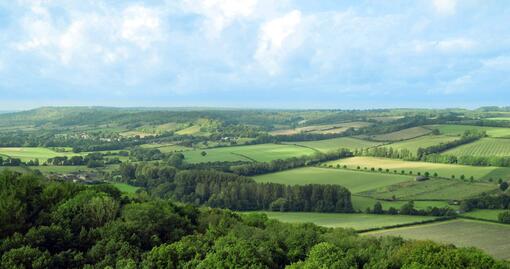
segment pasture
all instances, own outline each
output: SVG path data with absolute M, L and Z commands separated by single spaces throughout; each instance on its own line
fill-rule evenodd
M 114 186 L 122 192 L 128 194 L 132 194 L 136 193 L 136 191 L 140 188 L 125 183 L 111 182 L 113 183 L 109 183 Z
M 468 212 L 462 213 L 461 216 L 463 216 L 481 219 L 494 221 L 498 221 L 498 215 L 503 212 L 509 210 L 499 209 L 478 209 Z
M 315 149 L 322 152 L 326 152 L 341 149 L 343 148 L 351 150 L 361 149 L 373 147 L 382 144 L 379 142 L 374 142 L 355 138 L 347 137 L 339 137 L 341 138 L 336 138 L 323 140 L 311 141 L 287 143 L 288 144 L 292 144 L 306 147 Z
M 293 223 L 313 223 L 320 226 L 335 228 L 341 227 L 342 228 L 350 228 L 356 230 L 362 230 L 385 227 L 418 222 L 435 219 L 434 217 L 420 216 L 388 215 L 363 214 L 355 213 L 357 214 L 347 213 L 326 213 L 304 212 L 257 212 L 260 213 L 265 213 L 269 218 L 278 220 L 282 222 Z
M 376 236 L 399 236 L 407 239 L 424 240 L 431 240 L 447 244 L 453 244 L 460 247 L 475 247 L 483 250 L 494 257 L 501 259 L 510 259 L 510 242 L 507 240 L 510 233 L 510 225 L 499 224 L 479 221 L 459 219 L 449 221 L 391 229 L 365 233 L 365 235 Z
M 169 153 L 179 151 L 191 150 L 191 148 L 178 145 L 169 143 L 167 144 L 145 144 L 141 145 L 142 148 L 157 149 L 164 153 Z
M 275 135 L 291 135 L 301 133 L 319 133 L 324 134 L 341 133 L 345 131 L 350 128 L 358 128 L 365 127 L 371 124 L 367 122 L 346 122 L 344 123 L 333 124 L 317 125 L 313 125 L 307 126 L 288 129 L 275 130 L 270 132 L 270 134 Z
M 67 156 L 69 157 L 79 155 L 83 155 L 70 152 L 59 152 L 52 150 L 48 148 L 36 147 L 4 147 L 0 149 L 0 156 L 15 158 L 19 158 L 23 161 L 28 161 L 37 159 L 42 162 L 46 161 L 47 159 L 59 156 Z
M 432 132 L 431 131 L 431 130 L 426 128 L 420 127 L 415 127 L 411 128 L 405 129 L 398 131 L 384 134 L 376 135 L 369 136 L 370 139 L 376 141 L 399 141 L 406 140 L 426 135 Z
M 355 169 L 359 166 L 362 170 L 366 167 L 368 169 L 374 168 L 376 169 L 381 168 L 384 170 L 389 169 L 390 173 L 397 171 L 398 174 L 404 171 L 404 174 L 409 174 L 411 171 L 413 175 L 417 175 L 418 172 L 422 174 L 429 171 L 430 175 L 437 173 L 439 177 L 450 178 L 453 174 L 458 180 L 463 174 L 467 180 L 471 177 L 478 181 L 485 181 L 491 178 L 495 180 L 501 178 L 505 178 L 510 177 L 510 168 L 506 167 L 478 167 L 462 165 L 447 164 L 423 162 L 406 161 L 395 159 L 391 159 L 371 157 L 353 157 L 329 162 L 325 163 L 334 167 L 338 165 L 342 166 L 346 165 L 350 169 Z
M 439 145 L 443 143 L 447 143 L 459 139 L 451 136 L 439 135 L 427 135 L 424 136 L 408 140 L 398 142 L 386 145 L 383 147 L 392 148 L 397 150 L 408 149 L 415 157 L 419 148 L 426 148 L 432 146 Z
M 239 146 L 229 147 L 223 147 L 207 149 L 195 150 L 183 152 L 186 162 L 191 163 L 213 162 L 220 161 L 249 161 L 266 162 L 278 159 L 284 159 L 288 158 L 314 154 L 316 151 L 312 149 L 293 145 L 275 144 L 260 144 L 258 145 Z M 207 154 L 205 156 L 201 155 L 203 151 Z
M 474 142 L 462 145 L 444 152 L 441 154 L 460 156 L 469 156 L 486 157 L 490 157 L 494 156 L 503 157 L 510 156 L 510 139 L 484 138 Z
M 465 131 L 470 130 L 477 129 L 475 130 L 485 131 L 489 137 L 501 138 L 510 137 L 510 128 L 492 127 L 479 126 L 465 125 L 429 125 L 428 128 L 438 129 L 441 134 L 453 136 L 458 136 L 462 135 Z
M 373 208 L 374 204 L 378 201 L 380 202 L 384 210 L 388 210 L 391 207 L 398 209 L 408 201 L 398 201 L 378 200 L 374 198 L 363 196 L 356 195 L 352 195 L 351 198 L 354 210 L 364 211 L 368 208 Z M 432 207 L 443 208 L 447 207 L 451 208 L 455 210 L 459 207 L 455 205 L 449 205 L 447 201 L 414 201 L 414 207 L 419 210 L 423 209 L 427 209 L 428 207 Z
M 306 167 L 274 173 L 266 174 L 254 177 L 257 182 L 268 182 L 292 185 L 319 184 L 331 184 L 342 185 L 351 191 L 351 193 L 357 193 L 367 191 L 376 188 L 380 188 L 401 182 L 412 181 L 415 177 L 359 171 L 354 171 L 343 169 L 335 169 L 312 167 Z

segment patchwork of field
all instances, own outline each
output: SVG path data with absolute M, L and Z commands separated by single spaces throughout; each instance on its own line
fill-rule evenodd
M 463 125 L 429 125 L 428 128 L 438 129 L 441 134 L 453 136 L 458 136 L 462 135 L 465 131 L 470 130 L 474 130 L 474 129 L 478 130 L 485 131 L 489 137 L 493 137 L 500 138 L 510 137 L 510 128 L 492 127 L 479 126 Z
M 231 147 L 223 147 L 199 150 L 195 150 L 183 152 L 186 162 L 191 163 L 211 162 L 222 161 L 250 161 L 265 162 L 275 160 L 314 154 L 316 151 L 312 149 L 295 145 L 273 144 L 260 144 L 258 145 L 239 146 Z M 205 156 L 201 155 L 203 151 L 207 154 Z
M 424 240 L 431 240 L 448 244 L 453 244 L 460 247 L 475 247 L 483 250 L 494 257 L 501 259 L 510 259 L 510 241 L 507 239 L 510 234 L 510 225 L 499 224 L 479 221 L 459 219 L 449 221 L 406 227 L 384 230 L 366 233 L 365 235 L 376 236 L 399 236 L 407 239 Z
M 327 162 L 326 165 L 335 167 L 338 165 L 342 167 L 345 165 L 350 169 L 355 169 L 359 166 L 363 171 L 365 167 L 368 169 L 374 168 L 376 169 L 381 168 L 384 170 L 389 169 L 390 173 L 394 173 L 394 172 L 408 174 L 411 172 L 416 176 L 418 172 L 424 175 L 427 171 L 431 175 L 437 173 L 439 177 L 451 178 L 453 174 L 457 179 L 464 175 L 466 179 L 472 177 L 476 180 L 483 180 L 505 178 L 510 177 L 510 168 L 506 167 L 479 167 L 460 165 L 433 163 L 423 162 L 405 161 L 396 159 L 392 159 L 369 157 L 353 157 L 335 161 Z
M 445 143 L 451 142 L 458 139 L 458 138 L 450 136 L 442 135 L 428 135 L 408 140 L 398 142 L 386 145 L 383 147 L 392 148 L 397 150 L 408 149 L 412 154 L 416 155 L 419 148 L 426 148 L 432 146 L 439 145 Z
M 413 181 L 403 182 L 383 187 L 360 193 L 362 195 L 380 199 L 392 199 L 394 198 L 400 200 L 459 200 L 475 196 L 485 192 L 496 190 L 497 186 L 496 184 L 474 183 L 468 183 L 458 180 L 436 179 L 432 179 L 424 181 Z
M 408 201 L 398 201 L 378 200 L 374 198 L 356 195 L 352 195 L 351 198 L 353 206 L 355 210 L 364 212 L 367 208 L 372 208 L 376 202 L 380 202 L 384 210 L 388 210 L 391 207 L 398 209 Z M 448 207 L 457 210 L 459 206 L 455 205 L 451 205 L 446 201 L 414 201 L 414 207 L 419 210 L 423 209 L 427 209 L 428 207 L 432 207 L 443 208 Z
M 473 156 L 486 157 L 497 156 L 501 157 L 510 156 L 510 139 L 492 138 L 484 138 L 477 141 L 454 148 L 444 152 L 441 154 L 460 156 Z
M 366 191 L 377 188 L 381 188 L 387 186 L 402 182 L 411 181 L 415 178 L 411 176 L 356 171 L 354 171 L 343 169 L 335 169 L 312 167 L 306 167 L 268 174 L 266 174 L 254 177 L 257 182 L 269 182 L 293 185 L 318 184 L 335 184 L 344 186 L 353 193 L 357 193 Z
M 368 148 L 376 146 L 381 145 L 381 142 L 374 142 L 355 138 L 347 137 L 336 138 L 323 140 L 312 141 L 298 142 L 290 143 L 286 143 L 315 149 L 322 152 L 326 152 L 335 150 L 342 149 L 342 148 L 352 150 Z
M 69 157 L 79 155 L 84 155 L 82 154 L 78 154 L 70 152 L 59 152 L 52 150 L 48 148 L 36 147 L 5 147 L 0 149 L 0 156 L 5 156 L 13 158 L 18 158 L 24 161 L 28 161 L 37 159 L 42 162 L 46 161 L 47 159 L 59 156 L 67 156 Z
M 391 226 L 425 221 L 434 219 L 434 217 L 420 216 L 387 215 L 363 214 L 328 213 L 301 212 L 260 212 L 265 214 L 270 218 L 289 223 L 313 223 L 320 226 L 336 228 L 338 227 L 347 228 L 351 228 L 357 230 L 364 230 Z
M 421 127 L 412 127 L 414 128 L 410 128 L 390 133 L 369 136 L 370 139 L 376 141 L 399 141 L 406 140 L 426 135 L 431 133 L 432 131 L 429 129 Z
M 271 131 L 270 134 L 275 135 L 291 135 L 301 133 L 317 133 L 326 134 L 341 133 L 345 131 L 350 128 L 360 128 L 365 127 L 371 124 L 367 122 L 347 122 L 345 123 L 332 124 L 322 125 L 312 125 L 308 126 L 289 129 L 286 129 Z
M 462 216 L 476 218 L 481 219 L 494 221 L 498 221 L 498 215 L 503 212 L 507 211 L 509 210 L 501 209 L 478 209 L 472 211 L 463 213 L 461 214 Z

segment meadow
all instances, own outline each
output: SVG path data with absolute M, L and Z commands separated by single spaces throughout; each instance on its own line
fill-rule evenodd
M 380 202 L 384 210 L 388 210 L 391 207 L 398 209 L 408 201 L 399 201 L 379 200 L 370 197 L 362 196 L 356 194 L 351 196 L 353 207 L 356 211 L 360 211 L 364 212 L 368 208 L 372 208 L 376 202 Z M 419 210 L 423 210 L 429 207 L 433 207 L 442 208 L 448 207 L 457 210 L 459 206 L 455 205 L 451 205 L 446 201 L 414 201 L 414 207 Z
M 510 225 L 499 224 L 479 221 L 459 219 L 449 221 L 391 229 L 365 233 L 365 235 L 376 236 L 399 236 L 407 239 L 426 240 L 431 240 L 448 244 L 453 244 L 460 247 L 477 247 L 497 258 L 504 259 L 510 259 L 510 244 L 508 244 L 508 236 L 510 233 Z
M 189 163 L 197 163 L 223 161 L 250 161 L 265 162 L 275 160 L 314 154 L 316 151 L 312 149 L 295 145 L 275 144 L 261 144 L 257 145 L 240 146 L 228 147 L 223 147 L 207 149 L 187 151 L 183 153 L 185 157 L 185 161 Z M 202 156 L 202 152 L 206 152 L 206 156 Z
M 259 212 L 265 214 L 270 218 L 289 223 L 313 223 L 320 226 L 335 228 L 341 227 L 342 228 L 350 228 L 356 230 L 364 230 L 391 226 L 418 222 L 435 219 L 434 217 L 420 216 L 387 215 L 362 214 L 330 213 L 301 212 Z
M 191 150 L 191 148 L 178 145 L 169 143 L 170 144 L 145 144 L 141 145 L 142 148 L 157 149 L 164 153 L 169 153 L 178 151 L 182 151 Z
M 114 186 L 122 192 L 126 194 L 127 194 L 131 195 L 136 193 L 136 191 L 140 188 L 124 183 L 111 182 L 113 183 L 109 183 Z
M 494 156 L 503 157 L 510 156 L 510 139 L 492 138 L 483 138 L 483 139 L 467 144 L 457 147 L 442 153 L 448 155 L 463 156 L 468 156 L 489 157 Z
M 427 135 L 416 138 L 402 141 L 385 145 L 383 147 L 391 148 L 399 150 L 405 149 L 409 150 L 415 157 L 419 148 L 424 148 L 450 142 L 459 139 L 451 136 L 439 135 Z
M 301 133 L 323 133 L 321 134 L 341 133 L 345 131 L 350 128 L 358 128 L 365 127 L 371 124 L 367 122 L 346 122 L 344 123 L 333 124 L 317 125 L 313 125 L 301 127 L 286 129 L 275 130 L 270 132 L 270 134 L 275 135 L 291 135 Z
M 358 149 L 362 149 L 377 146 L 382 144 L 380 142 L 376 142 L 370 141 L 349 137 L 341 137 L 337 138 L 322 140 L 301 142 L 287 143 L 315 149 L 322 152 L 326 152 L 340 149 L 345 148 L 343 149 L 348 149 L 352 151 Z
M 325 163 L 334 167 L 338 165 L 342 167 L 345 165 L 350 169 L 355 169 L 359 166 L 362 170 L 366 167 L 368 169 L 374 168 L 376 169 L 381 168 L 384 170 L 389 169 L 390 173 L 396 171 L 400 174 L 403 170 L 406 175 L 410 172 L 416 176 L 418 172 L 424 175 L 426 171 L 432 175 L 436 172 L 439 177 L 450 178 L 453 174 L 458 180 L 463 174 L 467 180 L 471 177 L 478 181 L 485 181 L 491 178 L 495 180 L 501 178 L 505 178 L 510 177 L 510 168 L 506 167 L 478 167 L 462 165 L 447 164 L 423 162 L 406 161 L 395 159 L 391 159 L 371 157 L 353 157 L 329 162 Z
M 354 171 L 343 169 L 338 169 L 311 167 L 306 167 L 268 174 L 266 174 L 254 177 L 257 182 L 268 182 L 292 185 L 319 184 L 335 184 L 344 186 L 352 192 L 350 193 L 357 193 L 402 182 L 411 181 L 415 178 L 411 176 L 396 175 L 359 171 Z
M 462 216 L 480 219 L 494 221 L 498 221 L 498 215 L 503 212 L 509 210 L 499 209 L 477 209 L 472 211 L 463 213 L 460 215 Z
M 46 161 L 47 159 L 59 156 L 66 156 L 71 157 L 69 156 L 84 155 L 70 152 L 59 152 L 52 150 L 48 148 L 38 147 L 4 147 L 0 149 L 0 156 L 7 156 L 13 158 L 18 158 L 25 162 L 28 161 L 37 159 L 42 162 Z
M 398 131 L 384 134 L 368 136 L 370 140 L 379 141 L 399 141 L 406 140 L 426 135 L 432 132 L 431 131 L 431 130 L 426 128 L 420 127 L 415 127 L 411 128 L 405 129 Z
M 453 136 L 458 136 L 462 135 L 465 131 L 474 129 L 478 130 L 485 131 L 489 137 L 501 138 L 510 137 L 510 128 L 492 127 L 481 126 L 463 125 L 450 125 L 432 125 L 426 126 L 429 128 L 438 129 L 441 134 Z

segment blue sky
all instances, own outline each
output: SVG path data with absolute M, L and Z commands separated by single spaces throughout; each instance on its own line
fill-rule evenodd
M 48 105 L 165 106 L 203 106 L 295 108 L 448 107 L 474 107 L 486 105 L 510 105 L 510 2 L 479 0 L 378 1 L 240 0 L 170 0 L 124 1 L 14 0 L 0 2 L 0 110 L 22 109 Z

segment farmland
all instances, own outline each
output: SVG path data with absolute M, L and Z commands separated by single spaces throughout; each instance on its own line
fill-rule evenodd
M 374 142 L 355 138 L 347 137 L 339 137 L 341 138 L 325 139 L 327 140 L 309 141 L 302 142 L 286 143 L 289 144 L 293 144 L 306 147 L 315 149 L 322 152 L 326 152 L 340 149 L 342 148 L 352 150 L 367 148 L 376 146 L 382 144 L 379 142 Z
M 477 247 L 498 258 L 503 259 L 510 259 L 510 244 L 508 244 L 508 236 L 510 233 L 510 225 L 499 224 L 468 220 L 461 220 L 460 219 L 450 221 L 392 229 L 366 233 L 366 235 L 377 236 L 400 236 L 408 239 L 427 240 L 431 240 L 444 243 L 453 244 L 460 247 Z
M 325 164 L 333 166 L 339 165 L 342 166 L 346 165 L 350 169 L 357 169 L 358 165 L 363 170 L 366 166 L 368 169 L 373 168 L 377 169 L 382 167 L 383 171 L 387 169 L 391 172 L 397 171 L 398 174 L 404 171 L 405 174 L 412 172 L 415 176 L 418 172 L 422 174 L 429 172 L 432 176 L 435 172 L 440 177 L 451 178 L 451 176 L 455 174 L 455 178 L 460 178 L 463 174 L 468 180 L 471 176 L 476 180 L 483 180 L 505 178 L 510 176 L 510 168 L 492 167 L 479 167 L 460 165 L 434 163 L 422 162 L 406 161 L 394 159 L 390 159 L 370 157 L 355 157 L 328 162 Z
M 475 130 L 485 131 L 489 137 L 501 138 L 510 137 L 510 128 L 490 127 L 483 126 L 461 125 L 429 125 L 428 128 L 438 129 L 441 134 L 453 136 L 458 136 L 462 135 L 465 131 L 470 130 L 477 129 Z
M 281 172 L 274 173 L 253 177 L 258 182 L 268 182 L 292 185 L 319 184 L 336 184 L 341 185 L 347 188 L 353 193 L 357 193 L 398 183 L 408 181 L 412 181 L 414 177 L 408 176 L 375 173 L 358 171 L 354 171 L 342 169 L 334 169 L 311 167 L 307 168 L 302 168 L 289 170 Z
M 319 133 L 326 134 L 337 133 L 341 133 L 345 131 L 350 128 L 358 128 L 365 127 L 370 125 L 370 123 L 364 122 L 347 122 L 343 123 L 334 124 L 320 125 L 313 125 L 288 129 L 275 130 L 270 132 L 270 134 L 275 135 L 289 135 L 301 133 Z
M 183 153 L 185 157 L 185 161 L 189 163 L 213 162 L 218 161 L 257 161 L 261 162 L 300 156 L 314 154 L 315 150 L 303 147 L 293 145 L 273 144 L 260 144 L 258 145 L 223 147 L 199 150 L 187 151 Z M 206 152 L 206 156 L 202 156 L 202 152 Z
M 47 148 L 37 147 L 13 147 L 9 148 L 3 147 L 5 148 L 0 148 L 0 156 L 7 156 L 13 158 L 18 158 L 22 160 L 22 161 L 26 161 L 38 159 L 41 161 L 46 161 L 47 159 L 59 156 L 70 156 L 81 155 L 70 152 L 57 152 Z
M 398 150 L 405 149 L 409 150 L 413 155 L 416 155 L 418 148 L 426 148 L 432 146 L 438 145 L 442 143 L 446 143 L 459 139 L 451 136 L 439 135 L 428 135 L 416 138 L 398 142 L 389 144 L 383 147 L 392 148 Z
M 191 150 L 191 148 L 186 147 L 174 144 L 145 144 L 140 146 L 143 148 L 157 149 L 164 153 L 169 153 L 177 151 L 180 151 Z
M 412 127 L 414 128 L 410 128 L 394 132 L 383 134 L 378 135 L 374 135 L 367 137 L 371 140 L 378 141 L 400 141 L 414 138 L 426 135 L 432 132 L 431 131 L 431 130 L 426 128 L 420 127 Z
M 355 210 L 364 212 L 368 208 L 372 208 L 376 202 L 380 202 L 384 210 L 388 210 L 391 207 L 395 208 L 399 208 L 408 201 L 398 201 L 378 200 L 374 198 L 364 196 L 356 195 L 352 195 L 352 203 Z M 455 205 L 451 205 L 446 201 L 414 201 L 414 207 L 419 210 L 427 209 L 428 207 L 432 207 L 443 208 L 448 207 L 456 210 L 459 207 Z
M 270 218 L 279 220 L 279 221 L 291 223 L 313 223 L 320 226 L 335 228 L 341 227 L 344 228 L 349 228 L 357 230 L 362 230 L 385 227 L 389 226 L 419 222 L 434 219 L 433 217 L 415 216 L 398 216 L 382 215 L 360 214 L 328 213 L 298 212 L 263 212 Z
M 443 154 L 459 156 L 472 156 L 487 157 L 496 156 L 503 157 L 510 156 L 510 139 L 484 138 L 478 141 L 460 146 L 447 151 L 443 152 Z
M 493 221 L 497 221 L 498 219 L 498 214 L 508 210 L 500 209 L 477 209 L 479 210 L 475 210 L 468 212 L 462 213 L 462 216 L 480 219 L 488 220 Z

